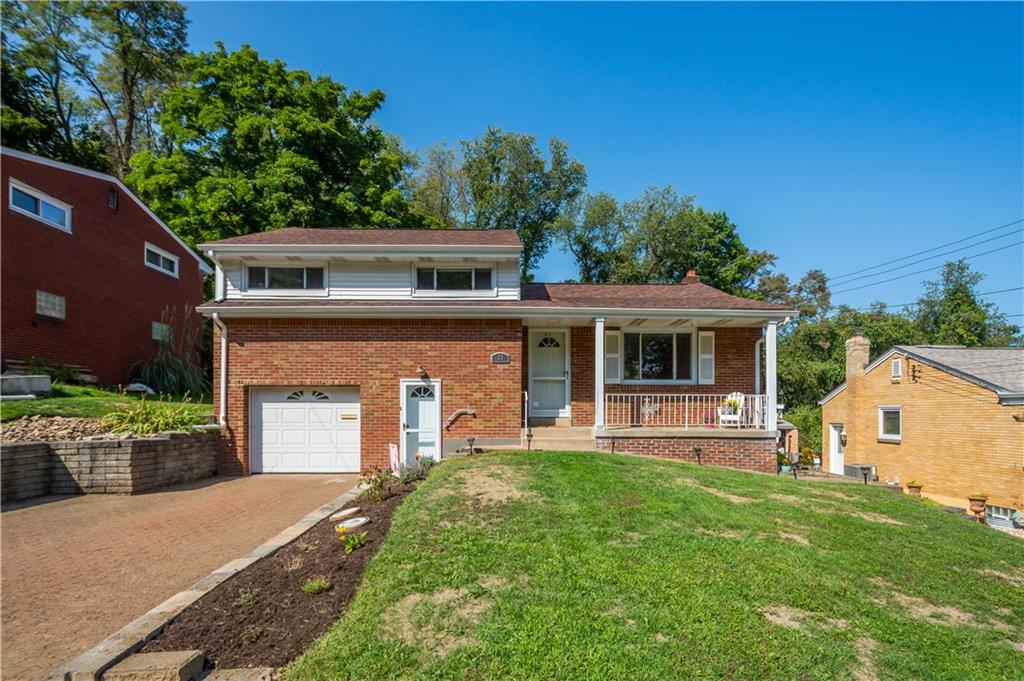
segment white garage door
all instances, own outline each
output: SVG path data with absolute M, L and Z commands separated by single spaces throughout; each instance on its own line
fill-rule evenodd
M 306 387 L 254 389 L 251 402 L 252 429 L 251 434 L 251 472 L 360 472 L 360 409 L 358 389 L 351 387 Z

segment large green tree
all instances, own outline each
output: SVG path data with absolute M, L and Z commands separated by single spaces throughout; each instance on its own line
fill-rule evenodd
M 46 96 L 65 150 L 59 158 L 75 161 L 64 156 L 101 134 L 107 147 L 109 170 L 122 177 L 127 173 L 131 156 L 138 150 L 155 146 L 159 131 L 153 123 L 161 93 L 177 79 L 179 65 L 185 52 L 187 23 L 182 3 L 147 0 L 134 1 L 92 1 L 82 2 L 7 2 L 3 14 L 4 36 L 17 39 L 18 58 L 27 75 L 37 80 Z
M 572 202 L 555 225 L 562 247 L 574 256 L 578 270 L 578 281 L 582 283 L 598 283 L 608 281 L 612 274 L 620 244 L 619 218 L 620 212 L 618 203 L 612 195 L 603 192 L 595 195 L 587 195 Z
M 384 101 L 384 94 L 376 89 L 365 94 L 349 90 L 331 78 L 288 69 L 283 62 L 265 60 L 249 45 L 231 53 L 220 43 L 216 49 L 184 58 L 184 83 L 165 94 L 160 124 L 169 151 L 145 151 L 135 155 L 129 180 L 154 210 L 191 244 L 288 226 L 349 227 L 391 227 L 417 225 L 401 186 L 406 156 L 371 120 Z
M 972 271 L 966 259 L 944 263 L 937 280 L 925 282 L 925 293 L 918 300 L 912 313 L 918 326 L 931 343 L 973 346 L 997 346 L 1021 343 L 1020 329 L 1006 321 L 1005 315 L 999 312 L 993 303 L 984 301 L 978 296 L 977 287 L 983 278 L 982 274 Z

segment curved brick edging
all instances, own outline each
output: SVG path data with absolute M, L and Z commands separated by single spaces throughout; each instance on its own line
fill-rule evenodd
M 202 479 L 216 474 L 216 461 L 224 441 L 215 431 L 161 433 L 153 437 L 117 439 L 15 443 L 0 445 L 0 476 L 2 480 L 0 500 L 4 503 L 53 494 L 104 493 L 133 494 L 156 488 Z
M 775 473 L 777 469 L 776 438 L 764 437 L 679 436 L 619 436 L 604 434 L 595 438 L 597 449 L 602 452 L 654 456 L 698 463 L 693 447 L 701 447 L 701 464 L 727 467 L 750 471 Z
M 318 508 L 245 555 L 227 563 L 200 580 L 187 589 L 171 597 L 72 660 L 52 671 L 45 677 L 47 681 L 98 681 L 106 670 L 141 648 L 185 609 L 228 579 L 264 557 L 271 554 L 295 539 L 346 504 L 356 499 L 359 487 L 358 483 L 345 493 Z

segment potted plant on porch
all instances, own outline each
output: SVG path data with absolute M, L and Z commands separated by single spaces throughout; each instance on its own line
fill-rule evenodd
M 788 453 L 783 449 L 779 449 L 777 453 L 777 461 L 780 472 L 787 473 L 791 471 L 791 465 Z
M 908 492 L 911 496 L 920 497 L 921 495 L 921 491 L 923 486 L 915 480 L 910 480 L 907 484 L 907 488 Z

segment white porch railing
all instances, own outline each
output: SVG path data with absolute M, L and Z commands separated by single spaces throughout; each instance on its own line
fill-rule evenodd
M 605 393 L 605 427 L 649 427 L 695 429 L 705 429 L 767 429 L 768 395 L 718 394 L 699 394 Z

